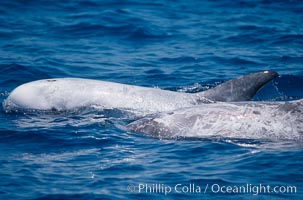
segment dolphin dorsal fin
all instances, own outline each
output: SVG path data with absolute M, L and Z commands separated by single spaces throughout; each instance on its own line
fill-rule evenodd
M 202 99 L 205 98 L 214 101 L 230 102 L 237 101 L 247 101 L 251 100 L 258 90 L 267 83 L 277 77 L 279 73 L 272 71 L 262 71 L 264 72 L 259 72 L 246 75 L 227 81 L 213 88 L 196 94 L 197 97 Z

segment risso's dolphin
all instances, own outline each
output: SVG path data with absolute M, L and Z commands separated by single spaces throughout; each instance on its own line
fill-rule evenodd
M 169 111 L 185 107 L 206 103 L 210 101 L 243 101 L 250 100 L 262 86 L 279 75 L 275 72 L 269 71 L 264 71 L 239 77 L 224 83 L 212 89 L 205 91 L 193 94 L 176 92 L 158 89 L 109 82 L 94 80 L 75 78 L 63 78 L 40 80 L 24 84 L 14 89 L 4 103 L 6 109 L 50 110 L 56 110 L 61 111 L 90 106 L 101 106 L 101 108 L 111 109 L 111 108 L 131 110 L 135 110 L 147 113 Z
M 129 124 L 126 130 L 133 132 L 137 132 L 161 138 L 179 138 L 177 137 L 204 138 L 216 137 L 233 138 L 283 140 L 303 140 L 303 100 L 296 100 L 298 101 L 284 102 L 243 102 L 227 103 L 223 102 L 211 104 L 202 104 L 197 106 L 179 109 L 174 111 L 163 113 L 159 113 L 154 116 L 142 118 Z

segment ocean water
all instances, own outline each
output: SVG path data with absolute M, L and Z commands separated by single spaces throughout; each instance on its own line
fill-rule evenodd
M 272 1 L 268 0 L 216 1 L 206 0 L 178 1 L 142 1 L 136 0 L 128 1 L 75 0 L 71 1 L 21 0 L 1 0 L 0 5 L 0 97 L 1 104 L 13 89 L 21 84 L 34 80 L 59 77 L 79 77 L 152 87 L 182 92 L 197 92 L 213 87 L 222 82 L 241 75 L 262 70 L 275 70 L 281 75 L 259 91 L 253 100 L 285 101 L 303 98 L 303 3 L 299 0 Z M 303 147 L 300 141 L 267 141 L 226 138 L 163 140 L 140 134 L 127 132 L 120 128 L 133 120 L 117 111 L 83 109 L 72 112 L 46 113 L 8 112 L 0 106 L 0 199 L 187 199 L 303 199 Z M 262 186 L 272 189 L 268 193 Z M 242 191 L 236 190 L 242 186 Z

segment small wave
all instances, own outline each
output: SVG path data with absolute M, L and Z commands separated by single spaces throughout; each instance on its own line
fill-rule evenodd
M 284 35 L 277 37 L 274 41 L 273 39 L 272 44 L 276 45 L 287 44 L 293 43 L 296 44 L 301 44 L 302 46 L 303 42 L 303 35 L 301 34 L 287 34 L 289 35 Z
M 215 56 L 208 58 L 211 59 L 218 63 L 221 63 L 225 65 L 232 65 L 236 66 L 243 65 L 252 65 L 257 66 L 255 65 L 260 65 L 260 63 L 258 61 L 247 58 L 239 57 L 224 57 L 218 56 Z
M 154 39 L 161 39 L 170 37 L 170 34 L 167 33 L 156 29 L 157 28 L 151 29 L 144 27 L 138 27 L 127 36 L 127 39 L 132 40 L 137 40 Z
M 241 34 L 238 34 L 230 36 L 225 37 L 219 40 L 222 42 L 225 42 L 230 44 L 243 46 L 244 45 L 256 45 L 263 44 L 267 42 L 267 39 L 264 37 L 260 37 L 260 35 L 259 34 L 249 33 L 245 33 Z
M 166 58 L 161 58 L 160 61 L 166 63 L 174 63 L 178 64 L 183 63 L 195 63 L 200 61 L 200 59 L 196 57 L 186 56 L 181 56 L 179 57 L 172 58 L 164 57 Z
M 283 75 L 279 77 L 278 77 L 272 82 L 266 85 L 258 91 L 253 100 L 263 101 L 267 100 L 272 101 L 288 101 L 302 99 L 303 97 L 303 92 L 301 86 L 302 84 L 303 86 L 303 76 L 287 75 Z
M 279 59 L 279 62 L 287 63 L 291 64 L 292 63 L 301 63 L 299 64 L 303 63 L 303 56 L 299 56 L 295 57 L 296 56 L 291 56 L 283 55 L 285 56 L 281 56 Z
M 68 200 L 83 199 L 101 199 L 106 200 L 113 199 L 111 198 L 115 195 L 105 195 L 98 194 L 84 193 L 74 194 L 76 193 L 68 194 L 63 193 L 61 194 L 55 194 L 42 196 L 34 199 L 35 200 L 54 200 L 63 199 Z
M 164 70 L 158 69 L 151 69 L 144 72 L 147 74 L 155 75 L 156 73 L 156 75 L 165 73 L 162 71 Z
M 1 64 L 0 67 L 0 73 L 1 78 L 0 85 L 4 85 L 6 89 L 9 88 L 11 89 L 26 82 L 32 81 L 37 79 L 38 76 L 39 78 L 40 79 L 49 78 L 49 75 L 38 68 L 13 63 L 11 64 Z
M 6 40 L 8 39 L 12 39 L 16 37 L 16 32 L 14 32 L 7 30 L 1 30 L 0 33 L 0 38 L 2 38 Z
M 135 28 L 131 25 L 112 26 L 106 25 L 96 24 L 83 22 L 82 23 L 72 24 L 73 25 L 68 25 L 57 27 L 52 30 L 54 34 L 56 37 L 73 38 L 78 38 L 97 37 L 104 36 L 106 35 L 115 36 L 128 35 L 126 34 L 130 32 Z

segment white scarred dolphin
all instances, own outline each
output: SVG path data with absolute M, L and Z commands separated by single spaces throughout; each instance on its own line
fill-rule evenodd
M 120 109 L 133 110 L 148 113 L 169 111 L 177 109 L 201 104 L 210 101 L 246 101 L 251 99 L 261 87 L 279 75 L 275 72 L 269 71 L 264 71 L 243 76 L 226 82 L 212 89 L 205 91 L 193 94 L 176 92 L 158 89 L 102 81 L 76 78 L 63 78 L 40 80 L 27 83 L 20 86 L 13 90 L 5 101 L 4 106 L 8 109 L 51 110 L 56 110 L 61 111 L 90 106 L 100 106 L 107 109 L 115 108 Z
M 228 103 L 222 102 L 211 104 L 202 104 L 197 106 L 179 109 L 174 111 L 163 113 L 159 113 L 154 116 L 146 117 L 130 123 L 127 127 L 127 131 L 142 133 L 155 137 L 164 138 L 176 138 L 180 137 L 185 138 L 204 138 L 215 137 L 234 138 L 257 139 L 284 140 L 292 140 L 303 141 L 303 100 L 296 100 L 298 101 L 282 102 L 238 102 Z

